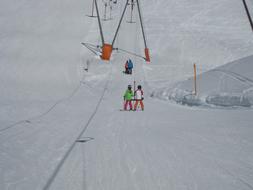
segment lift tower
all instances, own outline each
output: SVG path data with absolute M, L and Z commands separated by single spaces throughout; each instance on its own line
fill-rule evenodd
M 97 0 L 94 0 L 95 4 L 96 11 L 97 15 L 97 18 L 99 26 L 100 35 L 102 43 L 102 45 L 101 50 L 102 48 L 101 56 L 100 56 L 102 60 L 110 60 L 111 55 L 113 51 L 114 50 L 118 48 L 114 48 L 114 44 L 116 39 L 118 35 L 119 30 L 123 19 L 125 15 L 126 10 L 130 0 L 129 0 L 126 0 L 126 1 L 121 17 L 111 44 L 105 42 L 104 37 L 101 21 L 101 20 L 98 7 Z M 147 46 L 147 44 L 145 32 L 144 30 L 142 17 L 140 9 L 140 5 L 139 0 L 135 0 L 136 1 L 138 10 L 138 14 L 140 22 L 144 44 L 145 47 L 144 52 L 145 56 L 144 59 L 148 62 L 150 62 L 150 59 L 149 50 Z M 84 44 L 87 48 L 87 45 L 83 43 L 83 46 Z M 132 2 L 130 3 L 133 3 L 134 0 L 132 0 L 131 0 Z

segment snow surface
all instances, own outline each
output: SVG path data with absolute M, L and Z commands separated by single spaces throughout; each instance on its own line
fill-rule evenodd
M 219 67 L 218 67 L 200 75 L 197 78 L 197 95 L 195 95 L 194 85 L 194 81 L 193 77 L 188 80 L 179 83 L 171 87 L 163 88 L 158 90 L 154 90 L 151 96 L 156 97 L 167 100 L 173 100 L 179 103 L 194 106 L 205 106 L 236 107 L 240 106 L 243 107 L 251 107 L 253 104 L 253 63 L 252 65 L 253 56 L 250 56 Z
M 206 95 L 213 106 L 229 96 L 238 98 L 238 94 L 251 95 L 252 66 L 253 38 L 243 6 L 242 2 L 235 0 L 179 0 L 175 1 L 159 0 L 141 0 L 143 14 L 148 42 L 153 61 L 148 65 L 140 59 L 124 53 L 120 51 L 114 54 L 110 62 L 101 61 L 81 45 L 81 42 L 100 43 L 97 21 L 85 16 L 91 12 L 91 1 L 47 0 L 38 2 L 26 0 L 1 0 L 0 13 L 0 144 L 0 189 L 7 190 L 88 189 L 127 189 L 165 189 L 245 190 L 253 188 L 253 144 L 252 109 L 213 109 L 183 106 L 149 97 L 155 93 L 164 92 L 175 85 L 183 92 L 191 89 L 191 80 L 183 81 L 192 76 L 192 65 L 196 62 L 202 83 L 199 84 L 200 96 Z M 115 46 L 140 54 L 144 47 L 138 20 L 134 12 L 136 24 L 123 23 Z M 133 84 L 134 80 L 143 86 L 145 99 L 145 112 L 120 112 L 123 105 L 122 96 L 128 84 Z M 110 42 L 118 20 L 103 22 L 106 41 Z M 134 72 L 132 76 L 122 74 L 124 62 L 129 56 L 135 62 Z M 124 6 L 123 0 L 114 6 L 112 17 L 118 18 Z M 87 60 L 90 60 L 89 72 L 85 71 Z M 103 9 L 100 0 L 98 5 Z

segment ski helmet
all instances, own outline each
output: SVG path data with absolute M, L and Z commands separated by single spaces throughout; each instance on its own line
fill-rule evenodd
M 141 85 L 138 85 L 137 88 L 140 89 L 142 88 Z
M 130 85 L 128 85 L 128 89 L 131 89 L 133 87 Z

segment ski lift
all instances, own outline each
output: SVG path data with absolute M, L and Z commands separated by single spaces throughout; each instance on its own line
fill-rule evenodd
M 101 20 L 105 21 L 112 20 L 112 13 L 111 15 L 112 11 L 112 7 L 111 2 L 113 0 L 111 0 L 108 2 L 106 2 L 103 0 L 104 4 L 104 18 Z M 108 19 L 107 17 L 107 8 L 109 5 L 110 15 Z
M 110 0 L 109 4 L 110 10 L 110 20 L 112 20 L 112 13 L 113 5 L 111 4 L 112 0 Z
M 102 60 L 110 60 L 111 55 L 113 50 L 121 50 L 126 52 L 127 53 L 132 54 L 139 57 L 143 58 L 146 62 L 150 62 L 150 58 L 149 49 L 147 46 L 146 36 L 145 35 L 140 8 L 139 0 L 135 0 L 138 9 L 137 9 L 140 21 L 140 26 L 142 31 L 142 35 L 144 43 L 145 48 L 144 51 L 145 57 L 140 55 L 135 54 L 121 49 L 120 48 L 116 48 L 114 47 L 115 41 L 118 35 L 119 30 L 124 16 L 128 5 L 130 0 L 126 0 L 126 5 L 125 3 L 124 9 L 121 16 L 119 23 L 116 30 L 115 34 L 111 43 L 106 43 L 104 38 L 101 21 L 98 7 L 97 0 L 93 0 L 95 3 L 95 5 L 97 16 L 99 27 L 100 34 L 102 45 L 100 46 L 86 43 L 82 43 L 82 45 L 83 45 L 92 52 L 97 55 L 99 55 Z M 131 0 L 131 2 L 130 4 L 132 5 L 131 9 L 134 5 L 134 0 Z
M 126 22 L 129 23 L 137 23 L 133 21 L 133 12 L 135 4 L 134 0 L 130 0 L 132 1 L 127 4 L 131 6 L 130 9 L 131 7 L 130 11 L 131 9 L 130 14 L 130 20 Z
M 93 0 L 92 5 L 91 15 L 86 15 L 86 16 L 94 18 L 98 16 L 96 16 L 94 14 L 94 10 L 95 6 L 94 8 L 95 4 L 95 0 Z
M 108 19 L 106 18 L 107 16 L 106 17 L 107 10 L 107 2 L 104 2 L 104 8 L 105 6 L 104 11 L 104 20 L 103 18 L 104 21 Z

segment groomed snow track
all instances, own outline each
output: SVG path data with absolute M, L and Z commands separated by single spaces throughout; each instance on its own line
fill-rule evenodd
M 252 34 L 241 1 L 235 0 L 215 0 L 211 1 L 181 0 L 170 1 L 166 0 L 142 0 L 144 20 L 153 63 L 147 66 L 138 58 L 120 51 L 114 54 L 110 63 L 101 62 L 83 47 L 80 42 L 100 43 L 97 22 L 85 16 L 90 10 L 91 1 L 47 0 L 38 2 L 25 0 L 13 1 L 4 0 L 1 7 L 0 68 L 0 120 L 0 190 L 152 190 L 215 190 L 253 190 L 253 146 L 252 109 L 206 109 L 199 107 L 186 107 L 149 97 L 149 93 L 153 90 L 152 81 L 161 81 L 178 82 L 179 77 L 187 78 L 187 74 L 182 68 L 191 67 L 193 62 L 214 67 L 252 54 L 253 50 Z M 124 22 L 116 43 L 119 48 L 139 54 L 143 53 L 143 42 L 139 42 L 141 34 L 136 25 Z M 145 111 L 129 112 L 120 112 L 123 103 L 122 96 L 128 85 L 135 81 L 143 86 Z M 123 74 L 124 64 L 129 57 L 134 61 L 134 72 L 132 76 Z M 103 23 L 109 41 L 112 33 L 111 20 Z M 223 74 L 234 79 L 251 83 L 247 79 L 231 73 Z M 83 71 L 87 58 L 92 61 L 88 72 Z M 113 12 L 112 16 L 117 16 L 119 12 Z M 124 7 L 118 4 L 118 10 Z
M 89 118 L 87 122 L 84 126 L 80 133 L 75 140 L 71 145 L 64 155 L 60 161 L 52 174 L 48 180 L 43 190 L 49 190 L 52 184 L 57 176 L 58 173 L 62 167 L 65 161 L 71 153 L 76 144 L 76 143 L 80 143 L 81 138 L 84 134 L 90 124 L 95 116 L 100 106 L 101 102 L 102 102 L 106 91 L 111 78 L 112 78 L 112 74 L 110 71 L 110 75 L 109 75 L 106 83 L 99 99 L 93 112 Z

